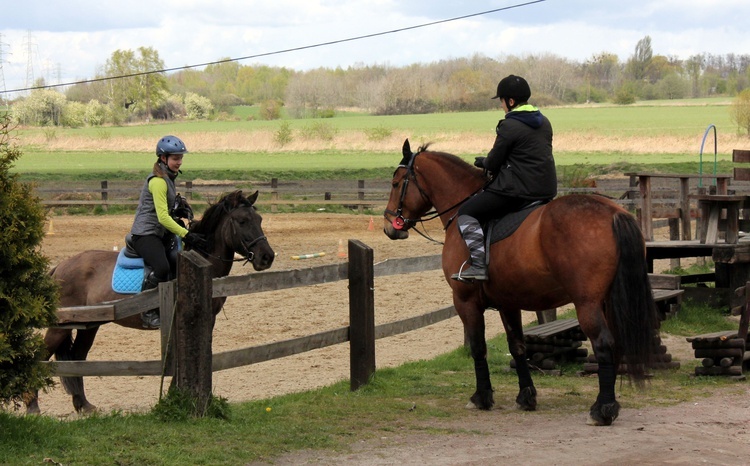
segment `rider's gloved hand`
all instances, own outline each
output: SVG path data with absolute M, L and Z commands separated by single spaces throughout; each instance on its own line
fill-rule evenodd
M 206 251 L 208 244 L 206 239 L 204 235 L 192 232 L 188 232 L 183 239 L 185 244 L 192 249 L 196 249 L 200 251 Z
M 473 165 L 479 168 L 485 169 L 484 160 L 485 162 L 486 157 L 476 157 Z

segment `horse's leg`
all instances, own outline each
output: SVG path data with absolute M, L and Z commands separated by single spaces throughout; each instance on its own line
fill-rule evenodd
M 477 409 L 490 410 L 494 404 L 493 391 L 490 379 L 487 357 L 487 349 L 485 335 L 485 322 L 483 312 L 485 311 L 473 305 L 464 304 L 463 312 L 459 312 L 464 324 L 464 331 L 466 339 L 469 343 L 471 355 L 474 361 L 476 381 L 476 390 L 466 407 L 470 409 Z
M 57 360 L 67 360 L 84 361 L 93 343 L 99 328 L 98 326 L 87 329 L 79 329 L 76 334 L 75 338 L 70 346 L 63 348 L 59 348 L 55 353 Z M 67 393 L 71 395 L 74 408 L 78 413 L 88 413 L 96 411 L 97 408 L 88 401 L 85 395 L 83 377 L 61 377 L 61 382 Z
M 601 303 L 590 305 L 576 305 L 577 312 L 582 331 L 586 334 L 591 342 L 598 366 L 599 393 L 596 400 L 590 409 L 588 425 L 605 426 L 611 425 L 618 416 L 620 407 L 615 395 L 615 389 L 616 377 L 619 363 L 614 352 L 614 337 L 607 326 Z
M 518 408 L 525 411 L 535 411 L 537 404 L 536 397 L 537 393 L 533 383 L 526 355 L 526 348 L 523 335 L 522 321 L 520 308 L 513 310 L 505 310 L 501 311 L 502 321 L 505 329 L 510 353 L 515 362 L 519 386 L 519 391 L 516 402 Z
M 51 328 L 45 332 L 44 341 L 47 352 L 44 358 L 45 361 L 50 359 L 60 345 L 65 341 L 69 339 L 72 331 L 71 330 Z M 40 414 L 40 410 L 38 402 L 38 389 L 31 392 L 24 393 L 22 398 L 26 407 L 26 414 Z

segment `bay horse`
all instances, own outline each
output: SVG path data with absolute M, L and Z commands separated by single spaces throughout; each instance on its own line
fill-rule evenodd
M 452 290 L 454 306 L 462 322 L 475 367 L 476 389 L 467 407 L 488 410 L 494 405 L 493 391 L 489 375 L 484 314 L 485 308 L 493 308 L 499 311 L 507 337 L 510 352 L 516 364 L 519 386 L 516 402 L 519 409 L 531 411 L 537 407 L 536 393 L 526 356 L 520 310 L 541 311 L 573 303 L 582 330 L 591 342 L 598 365 L 599 394 L 590 409 L 588 424 L 609 425 L 618 417 L 620 406 L 615 395 L 616 376 L 621 361 L 626 358 L 627 375 L 641 387 L 655 344 L 653 336 L 657 323 L 656 310 L 647 273 L 644 238 L 634 217 L 611 200 L 595 195 L 570 195 L 559 197 L 532 212 L 512 235 L 491 246 L 488 269 L 489 281 L 465 283 L 450 279 L 468 257 L 468 250 L 453 219 L 459 206 L 484 187 L 487 180 L 482 170 L 475 168 L 454 155 L 427 150 L 429 144 L 412 154 L 408 138 L 402 148 L 403 159 L 393 175 L 390 196 L 384 215 L 384 233 L 393 240 L 405 239 L 418 222 L 439 217 L 445 231 L 442 264 L 444 275 Z
M 214 278 L 228 275 L 233 265 L 235 253 L 243 257 L 244 261 L 250 262 L 256 271 L 268 270 L 276 257 L 261 227 L 262 218 L 254 206 L 258 192 L 246 197 L 241 191 L 235 191 L 224 196 L 216 203 L 208 207 L 200 220 L 191 224 L 189 230 L 206 236 L 208 246 L 205 251 L 196 250 L 211 263 L 211 273 Z M 88 250 L 63 261 L 49 272 L 60 287 L 60 307 L 85 306 L 126 298 L 131 295 L 115 293 L 112 289 L 112 275 L 118 255 L 117 251 Z M 60 328 L 48 328 L 44 337 L 48 359 L 54 354 L 57 360 L 85 360 L 100 328 L 96 326 L 91 328 L 78 329 L 74 338 L 72 329 Z M 97 409 L 86 399 L 82 377 L 61 377 L 62 386 L 71 397 L 76 412 L 91 412 Z M 144 331 L 139 313 L 113 322 L 119 325 Z M 38 393 L 26 393 L 24 400 L 29 414 L 39 413 Z M 221 309 L 226 297 L 212 299 L 212 309 L 214 317 Z

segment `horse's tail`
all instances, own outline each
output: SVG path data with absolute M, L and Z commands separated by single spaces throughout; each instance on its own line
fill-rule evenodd
M 67 333 L 63 340 L 55 350 L 54 354 L 57 361 L 65 361 L 76 360 L 74 350 L 74 340 L 72 336 L 72 332 L 67 332 Z M 78 394 L 83 392 L 83 377 L 60 377 L 61 383 L 67 394 L 73 395 Z
M 645 378 L 646 368 L 650 365 L 656 344 L 657 312 L 653 297 L 647 270 L 645 245 L 640 227 L 633 216 L 624 212 L 618 212 L 613 219 L 613 230 L 619 252 L 619 260 L 614 280 L 611 289 L 608 321 L 612 323 L 611 330 L 615 336 L 615 351 L 627 366 L 627 374 L 640 384 Z

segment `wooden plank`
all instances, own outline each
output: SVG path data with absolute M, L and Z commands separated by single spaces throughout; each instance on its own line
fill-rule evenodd
M 579 326 L 578 320 L 574 318 L 569 319 L 562 319 L 531 327 L 527 329 L 524 329 L 524 335 L 535 336 L 544 336 L 548 337 L 552 335 L 574 329 Z
M 678 297 L 684 294 L 684 290 L 653 290 L 654 301 L 658 302 L 660 301 L 664 301 Z
M 733 172 L 733 176 L 735 181 L 750 181 L 750 168 L 738 167 L 734 167 Z
M 435 255 L 385 260 L 374 265 L 375 277 L 379 277 L 432 270 L 442 269 L 442 257 L 439 253 Z
M 732 153 L 732 161 L 738 163 L 750 163 L 750 150 L 734 149 Z
M 349 341 L 349 326 L 301 337 L 264 345 L 233 350 L 213 354 L 212 367 L 214 372 L 263 362 L 342 343 Z
M 57 309 L 58 324 L 62 324 L 78 322 L 110 322 L 115 320 L 115 307 L 111 304 L 101 304 L 103 305 L 66 307 Z
M 114 320 L 119 320 L 129 316 L 147 311 L 151 309 L 155 309 L 159 307 L 159 298 L 158 289 L 151 289 L 120 300 L 119 300 L 101 304 L 110 304 L 114 305 L 115 311 L 115 315 Z
M 162 372 L 162 362 L 159 360 L 151 360 L 147 361 L 45 361 L 41 363 L 50 365 L 53 371 L 54 375 L 59 376 L 81 377 L 90 376 L 159 376 Z
M 233 296 L 259 292 L 272 291 L 334 282 L 347 278 L 348 263 L 337 264 L 320 266 L 306 269 L 299 269 L 284 271 L 275 271 L 217 278 L 213 280 L 213 293 L 212 297 Z
M 654 289 L 665 289 L 672 290 L 679 289 L 681 284 L 681 278 L 679 275 L 665 274 L 659 274 L 649 273 L 648 275 L 651 287 Z
M 382 324 L 375 327 L 375 338 L 380 339 L 408 332 L 448 319 L 457 315 L 456 311 L 454 306 L 449 306 L 444 308 L 436 310 L 426 314 L 388 323 Z

